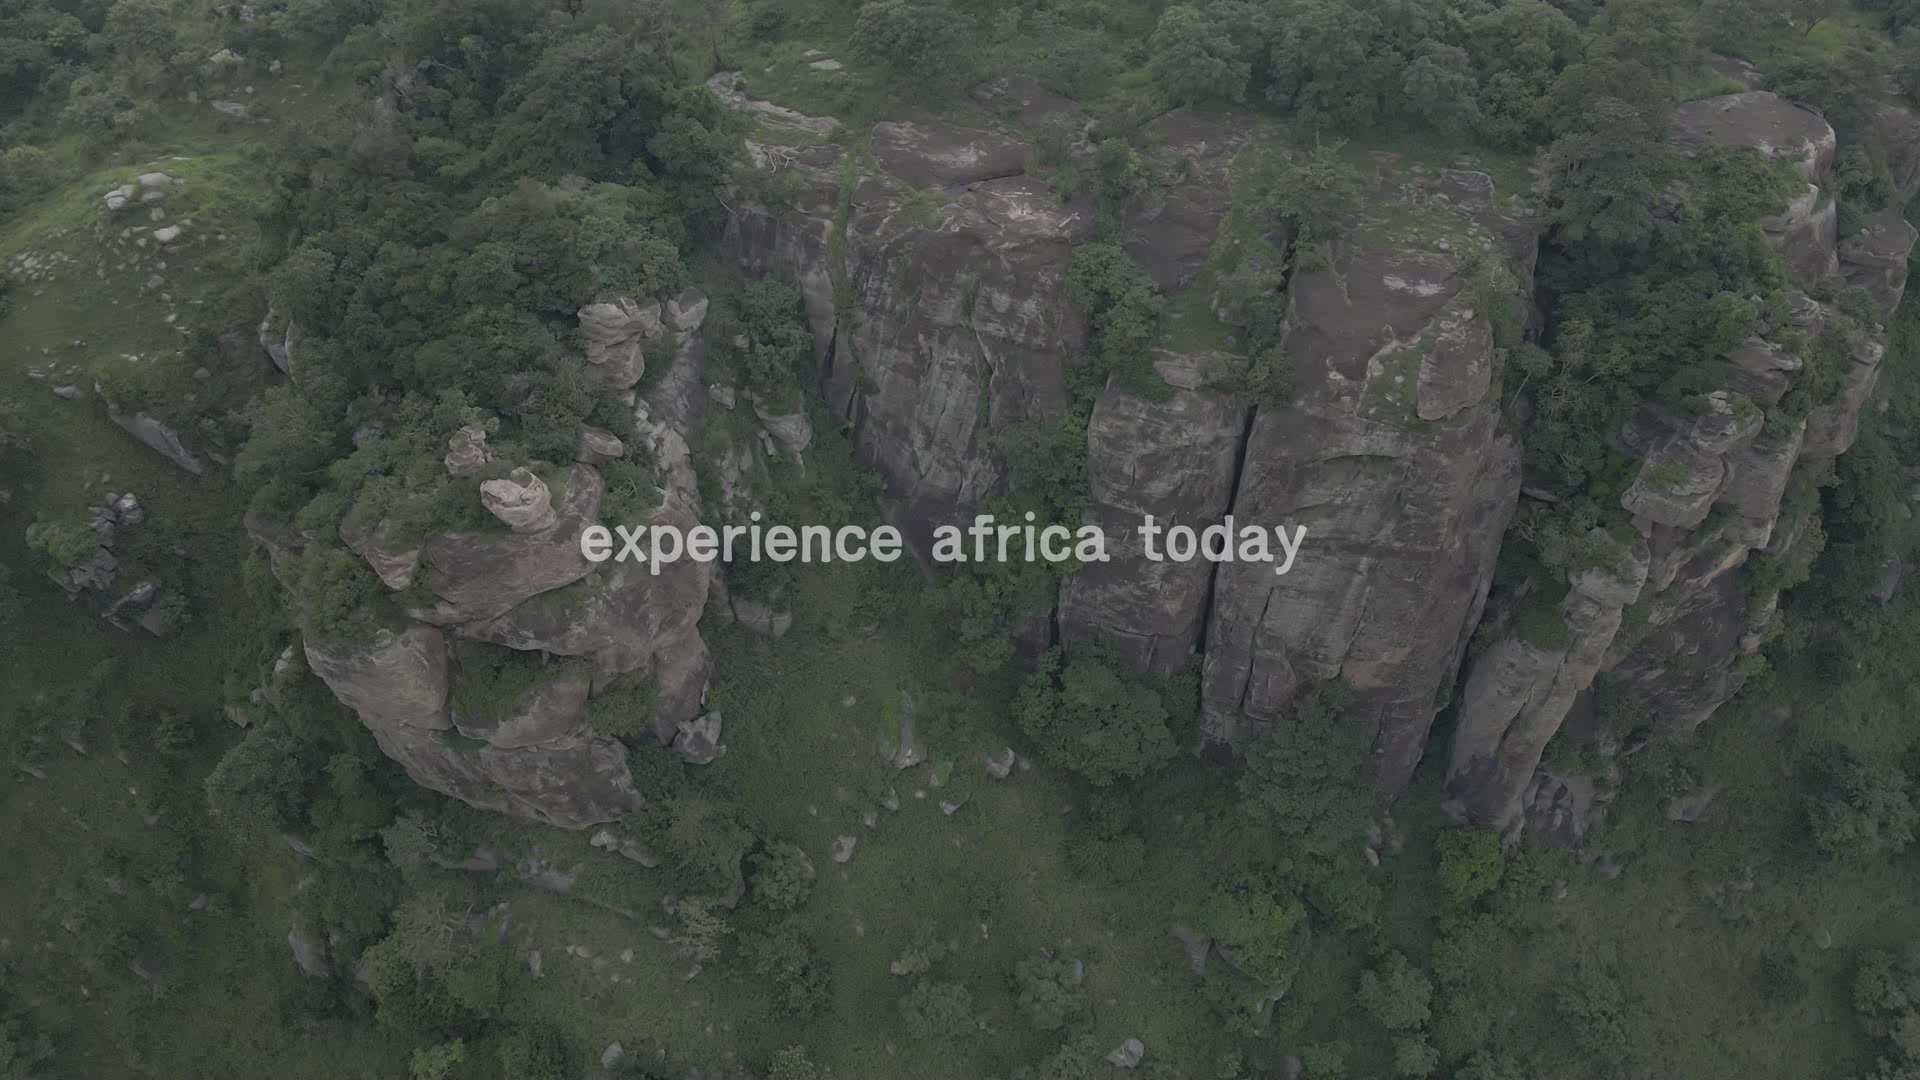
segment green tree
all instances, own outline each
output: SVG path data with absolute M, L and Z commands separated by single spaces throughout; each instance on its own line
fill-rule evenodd
M 569 1075 L 565 1043 L 558 1029 L 548 1023 L 515 1024 L 498 1042 L 498 1056 L 505 1076 L 514 1080 L 562 1080 Z
M 1906 775 L 1896 766 L 1868 764 L 1849 748 L 1835 745 L 1815 756 L 1808 769 L 1813 779 L 1814 793 L 1804 801 L 1817 848 L 1827 855 L 1859 857 L 1903 851 L 1913 840 L 1920 816 L 1911 799 Z
M 1376 1022 L 1391 1031 L 1408 1031 L 1425 1026 L 1431 1015 L 1433 986 L 1426 974 L 1414 966 L 1400 952 L 1390 952 L 1379 965 L 1362 973 L 1358 994 L 1360 1004 Z
M 1192 104 L 1209 100 L 1242 101 L 1245 95 L 1252 67 L 1242 57 L 1229 28 L 1209 18 L 1207 12 L 1185 5 L 1175 5 L 1162 12 L 1148 45 L 1148 69 L 1157 88 L 1174 104 Z
M 176 24 L 173 12 L 159 0 L 116 0 L 108 10 L 103 31 L 104 38 L 118 54 L 130 58 L 157 58 L 169 56 L 176 40 Z
M 1504 852 L 1499 834 L 1491 829 L 1474 828 L 1450 830 L 1442 833 L 1438 839 L 1440 888 L 1448 903 L 1457 908 L 1465 907 L 1497 887 L 1504 869 Z
M 1082 775 L 1091 784 L 1102 787 L 1149 772 L 1177 754 L 1164 702 L 1152 688 L 1128 683 L 1099 661 L 1082 658 L 1070 659 L 1062 671 L 1059 651 L 1050 652 L 1024 684 L 1015 703 L 1015 714 L 1023 730 L 1049 762 Z
M 416 1049 L 410 1058 L 410 1074 L 413 1080 L 447 1080 L 453 1075 L 454 1070 L 466 1060 L 466 1049 L 464 1041 L 456 1039 L 436 1046 Z
M 1264 725 L 1247 744 L 1245 764 L 1237 783 L 1244 804 L 1252 816 L 1282 838 L 1318 854 L 1346 857 L 1353 841 L 1363 833 L 1372 806 L 1360 768 L 1367 759 L 1368 734 L 1362 725 L 1342 722 L 1340 710 L 1342 697 L 1336 685 L 1302 693 L 1290 707 L 1288 716 Z
M 1268 987 L 1283 987 L 1289 982 L 1303 952 L 1308 932 L 1305 910 L 1296 899 L 1262 874 L 1247 872 L 1215 889 L 1194 910 L 1193 926 L 1214 939 L 1236 968 Z
M 769 1067 L 768 1080 L 823 1080 L 825 1073 L 814 1064 L 806 1048 L 797 1045 L 784 1048 L 774 1053 Z
M 813 890 L 814 870 L 803 852 L 793 844 L 777 844 L 755 855 L 750 880 L 756 896 L 780 910 L 791 911 L 803 906 Z
M 1393 1042 L 1395 1071 L 1400 1076 L 1418 1078 L 1431 1075 L 1439 1065 L 1438 1053 L 1423 1035 L 1416 1033 L 1408 1033 L 1396 1037 Z
M 290 729 L 274 721 L 250 726 L 240 740 L 229 748 L 205 780 L 209 811 L 226 826 L 243 832 L 285 832 L 298 826 L 304 819 L 308 784 L 317 763 L 312 761 L 306 742 Z
M 947 5 L 926 0 L 870 0 L 860 6 L 848 44 L 856 56 L 886 68 L 894 77 L 945 82 L 952 79 L 963 53 L 962 42 L 968 30 L 963 16 Z
M 975 1030 L 974 1005 L 971 993 L 962 984 L 932 979 L 921 979 L 900 1001 L 907 1034 L 918 1041 L 955 1041 Z
M 1082 1007 L 1081 996 L 1074 980 L 1075 965 L 1063 959 L 1035 957 L 1021 960 L 1015 965 L 1014 982 L 1020 1007 L 1037 1029 L 1045 1031 L 1056 1030 L 1066 1025 Z

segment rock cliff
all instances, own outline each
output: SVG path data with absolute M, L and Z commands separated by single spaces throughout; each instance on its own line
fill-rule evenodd
M 1235 184 L 1248 153 L 1284 154 L 1253 117 L 1174 110 L 1148 123 L 1144 138 L 1157 180 L 1103 220 L 1179 312 L 1152 358 L 1154 394 L 1112 382 L 1076 402 L 1075 368 L 1089 345 L 1088 316 L 1067 295 L 1075 248 L 1099 238 L 1102 216 L 1041 179 L 1036 134 L 1054 126 L 1084 155 L 1077 107 L 1030 84 L 999 82 L 977 94 L 988 120 L 887 122 L 856 132 L 752 98 L 738 75 L 720 75 L 709 87 L 751 122 L 746 156 L 760 177 L 734 197 L 725 246 L 745 272 L 796 285 L 812 332 L 817 390 L 915 541 L 1007 494 L 1006 440 L 1028 424 L 1085 418 L 1088 521 L 1105 526 L 1113 558 L 1064 577 L 1048 632 L 1054 641 L 1153 675 L 1200 671 L 1205 739 L 1228 748 L 1315 684 L 1340 679 L 1352 692 L 1346 717 L 1373 737 L 1375 786 L 1384 798 L 1404 791 L 1441 710 L 1459 704 L 1446 770 L 1449 794 L 1463 818 L 1501 827 L 1581 828 L 1605 781 L 1554 775 L 1540 765 L 1547 745 L 1601 693 L 1671 728 L 1698 725 L 1735 692 L 1775 613 L 1776 597 L 1750 586 L 1749 557 L 1784 557 L 1806 532 L 1788 493 L 1851 443 L 1875 385 L 1915 233 L 1896 212 L 1863 216 L 1842 238 L 1830 183 L 1837 142 L 1825 121 L 1762 90 L 1688 103 L 1673 116 L 1674 148 L 1747 147 L 1790 164 L 1807 188 L 1764 226 L 1800 292 L 1782 330 L 1750 339 L 1714 366 L 1724 383 L 1678 407 L 1645 405 L 1610 440 L 1640 465 L 1619 501 L 1633 528 L 1597 533 L 1553 600 L 1490 593 L 1504 534 L 1525 495 L 1500 368 L 1527 317 L 1540 227 L 1524 192 L 1504 191 L 1468 161 L 1441 168 L 1382 153 L 1362 158 L 1359 199 L 1319 258 L 1294 260 L 1276 349 L 1260 359 L 1290 374 L 1288 391 L 1261 390 L 1219 318 L 1218 253 L 1246 240 Z M 763 460 L 803 461 L 815 435 L 807 415 L 705 381 L 702 296 L 612 298 L 580 310 L 580 357 L 596 384 L 634 404 L 632 436 L 583 429 L 574 461 L 502 471 L 477 427 L 456 433 L 445 461 L 504 527 L 435 535 L 396 551 L 376 524 L 342 537 L 405 601 L 406 619 L 367 644 L 308 641 L 311 665 L 421 783 L 468 801 L 575 828 L 616 817 L 637 802 L 621 742 L 592 730 L 592 702 L 641 678 L 652 682 L 658 740 L 673 743 L 699 717 L 709 664 L 701 618 L 736 619 L 777 637 L 792 615 L 727 591 L 710 567 L 683 561 L 659 576 L 580 558 L 578 534 L 601 518 L 606 463 L 645 454 L 658 476 L 658 500 L 630 523 L 690 525 L 740 513 Z M 1151 561 L 1135 545 L 1134 526 L 1147 515 L 1198 529 L 1227 520 L 1307 529 L 1301 556 L 1284 576 L 1265 564 Z M 541 657 L 541 680 L 486 717 L 459 714 L 463 674 L 450 642 Z M 1836 389 L 1794 421 L 1767 412 L 1809 379 L 1808 342 L 1843 324 L 1853 337 Z M 709 410 L 757 433 L 697 459 Z M 1851 287 L 1868 299 L 1872 320 L 1814 298 Z M 303 539 L 261 528 L 281 566 Z M 1284 250 L 1291 239 L 1278 227 L 1259 240 Z M 649 364 L 667 366 L 636 395 Z M 1906 186 L 1920 167 L 1895 163 Z

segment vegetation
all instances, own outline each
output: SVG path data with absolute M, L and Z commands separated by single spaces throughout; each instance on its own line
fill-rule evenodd
M 1918 758 L 1910 661 L 1920 637 L 1914 590 L 1862 601 L 1913 549 L 1907 471 L 1920 458 L 1919 325 L 1908 304 L 1889 322 L 1867 290 L 1796 284 L 1766 228 L 1804 185 L 1790 165 L 1740 151 L 1673 152 L 1667 118 L 1678 102 L 1726 89 L 1706 51 L 1742 57 L 1841 132 L 1830 191 L 1843 237 L 1904 198 L 1895 148 L 1876 134 L 1889 87 L 1920 101 L 1920 12 L 1904 2 L 1473 0 L 1015 4 L 993 0 L 611 5 L 287 0 L 198 8 L 149 0 L 13 0 L 0 7 L 0 328 L 10 345 L 0 389 L 0 649 L 0 860 L 0 1076 L 573 1077 L 620 1040 L 626 1074 L 742 1067 L 766 1077 L 1090 1078 L 1123 1038 L 1143 1040 L 1145 1077 L 1362 1077 L 1910 1077 L 1920 1065 Z M 1533 281 L 1513 281 L 1493 237 L 1421 236 L 1488 317 L 1495 388 L 1528 490 L 1503 545 L 1491 623 L 1546 651 L 1569 648 L 1580 574 L 1630 569 L 1623 494 L 1639 482 L 1669 495 L 1692 477 L 1617 437 L 1634 418 L 1692 423 L 1754 337 L 1803 361 L 1778 401 L 1747 382 L 1730 407 L 1780 441 L 1848 390 L 1860 350 L 1888 334 L 1883 374 L 1852 451 L 1793 477 L 1772 544 L 1723 569 L 1765 623 L 1738 627 L 1748 690 L 1684 740 L 1603 684 L 1586 744 L 1563 732 L 1550 768 L 1616 778 L 1579 854 L 1447 821 L 1436 749 L 1390 807 L 1373 790 L 1379 687 L 1292 652 L 1297 692 L 1217 747 L 1197 671 L 1150 680 L 1090 648 L 1052 649 L 1055 598 L 1080 567 L 727 567 L 733 597 L 775 602 L 795 623 L 778 643 L 703 620 L 729 753 L 693 768 L 653 738 L 666 672 L 625 673 L 446 633 L 455 729 L 410 732 L 488 763 L 477 732 L 557 677 L 592 676 L 583 746 L 625 748 L 632 812 L 575 834 L 472 808 L 420 787 L 314 673 L 433 601 L 434 537 L 501 538 L 478 485 L 527 464 L 562 498 L 583 424 L 613 431 L 628 455 L 601 466 L 603 521 L 635 521 L 664 504 L 674 464 L 579 355 L 582 304 L 706 291 L 705 380 L 748 399 L 705 411 L 734 440 L 762 413 L 809 417 L 816 440 L 799 462 L 750 454 L 734 492 L 771 519 L 870 524 L 881 508 L 862 416 L 842 426 L 816 387 L 848 372 L 845 336 L 823 362 L 796 284 L 745 275 L 726 254 L 755 211 L 801 189 L 744 179 L 739 146 L 830 141 L 864 168 L 869 120 L 943 117 L 1033 139 L 1032 175 L 1095 215 L 1064 282 L 1088 344 L 1028 423 L 998 424 L 992 387 L 977 419 L 985 510 L 1077 523 L 1088 515 L 1087 431 L 1097 409 L 1187 401 L 1154 367 L 1159 348 L 1243 355 L 1213 386 L 1271 424 L 1317 409 L 1288 320 L 1304 275 L 1341 279 L 1349 240 L 1425 223 L 1383 219 L 1375 189 L 1415 168 L 1484 166 L 1545 231 Z M 1163 295 L 1133 253 L 1140 221 L 1177 222 L 1200 171 L 1154 137 L 1169 107 L 1198 125 L 1237 109 L 1231 211 L 1190 288 Z M 117 541 L 123 580 L 163 579 L 151 626 L 115 630 L 48 580 L 102 550 L 86 512 L 106 490 L 138 490 L 151 521 Z M 109 249 L 101 193 L 152 167 L 183 181 L 153 210 L 221 243 L 175 257 L 159 287 Z M 192 480 L 130 443 L 92 403 L 48 401 L 63 384 L 163 418 L 218 465 Z M 846 121 L 829 137 L 742 118 L 700 87 L 712 72 L 741 70 L 755 96 Z M 969 95 L 999 76 L 1037 107 L 1074 98 L 1050 135 Z M 414 587 L 390 589 L 362 550 L 427 550 Z M 487 433 L 488 463 L 450 476 L 448 438 L 471 425 Z M 1742 523 L 1723 507 L 1696 531 L 1700 573 Z M 1617 647 L 1692 613 L 1630 607 Z M 288 378 L 250 352 L 262 322 L 295 353 Z M 828 242 L 838 274 L 865 226 L 840 207 Z M 674 351 L 649 337 L 642 391 L 671 375 Z M 1709 812 L 1675 822 L 1670 800 L 1706 791 Z M 893 769 L 903 727 L 932 760 Z M 241 520 L 277 550 L 249 550 Z

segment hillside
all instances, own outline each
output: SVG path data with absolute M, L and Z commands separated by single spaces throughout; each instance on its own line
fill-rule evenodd
M 1920 461 L 1920 317 L 1905 299 L 1920 181 L 1920 37 L 1903 6 L 1702 0 L 950 4 L 943 1 L 602 5 L 23 0 L 0 11 L 0 651 L 0 860 L 0 1072 L 7 1076 L 819 1077 L 1516 1078 L 1904 1078 L 1920 1067 L 1920 734 L 1914 715 L 1913 466 Z M 763 527 L 896 528 L 910 554 L 895 561 L 595 561 L 594 531 Z M 937 537 L 985 516 L 1099 531 L 1108 545 L 1054 561 L 945 558 Z M 1143 521 L 1303 530 L 1288 561 L 1162 557 L 1134 532 Z

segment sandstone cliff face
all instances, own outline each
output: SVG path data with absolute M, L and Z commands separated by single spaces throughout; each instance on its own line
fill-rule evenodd
M 1538 650 L 1507 630 L 1470 666 L 1449 764 L 1448 786 L 1465 818 L 1506 828 L 1567 818 L 1564 795 L 1581 793 L 1576 819 L 1596 806 L 1594 778 L 1552 776 L 1538 766 L 1547 742 L 1593 686 L 1651 727 L 1685 731 L 1704 722 L 1745 683 L 1744 658 L 1760 649 L 1777 610 L 1777 594 L 1753 595 L 1742 570 L 1752 553 L 1785 556 L 1805 535 L 1802 521 L 1782 522 L 1782 504 L 1797 477 L 1803 483 L 1853 442 L 1885 352 L 1884 330 L 1866 326 L 1859 334 L 1837 392 L 1800 421 L 1762 416 L 1808 375 L 1809 361 L 1784 343 L 1752 338 L 1727 357 L 1725 388 L 1694 400 L 1687 414 L 1652 405 L 1641 408 L 1616 437 L 1616 446 L 1643 462 L 1621 502 L 1638 531 L 1631 572 L 1580 572 L 1560 613 L 1566 648 Z M 1764 224 L 1794 284 L 1803 289 L 1859 287 L 1883 324 L 1900 302 L 1915 233 L 1895 211 L 1870 214 L 1852 236 L 1835 236 L 1838 207 L 1826 192 L 1836 147 L 1832 131 L 1821 118 L 1764 91 L 1689 102 L 1675 112 L 1671 139 L 1679 148 L 1746 147 L 1792 163 L 1809 187 L 1783 214 Z M 1789 324 L 1794 343 L 1812 340 L 1843 318 L 1835 307 L 1801 296 Z
M 1209 736 L 1230 741 L 1246 722 L 1273 719 L 1308 682 L 1342 677 L 1359 690 L 1355 719 L 1378 730 L 1382 789 L 1396 791 L 1409 776 L 1482 601 L 1518 484 L 1517 455 L 1494 400 L 1491 313 L 1477 308 L 1483 286 L 1524 295 L 1533 263 L 1533 230 L 1503 209 L 1485 173 L 1410 169 L 1381 161 L 1355 228 L 1324 268 L 1295 276 L 1284 352 L 1302 392 L 1292 402 L 1258 403 L 1234 388 L 1245 359 L 1213 349 L 1159 352 L 1154 369 L 1170 387 L 1162 400 L 1144 400 L 1112 385 L 1097 397 L 1088 426 L 1089 519 L 1108 527 L 1110 561 L 1071 575 L 1057 604 L 1058 637 L 1069 646 L 1092 646 L 1139 670 L 1168 675 L 1203 658 Z M 999 437 L 1017 423 L 1057 418 L 1067 408 L 1066 368 L 1083 342 L 1085 316 L 1064 300 L 1073 244 L 1091 235 L 1092 215 L 1017 172 L 1026 156 L 1005 134 L 925 124 L 878 124 L 864 156 L 757 147 L 753 160 L 793 181 L 785 205 L 745 207 L 733 239 L 746 267 L 804 283 L 845 282 L 837 293 L 806 285 L 826 396 L 917 531 L 970 513 L 997 489 Z M 1254 139 L 1253 121 L 1176 112 L 1154 121 L 1152 140 L 1182 163 L 1183 181 L 1149 191 L 1125 211 L 1123 242 L 1165 291 L 1187 289 L 1206 266 L 1232 202 L 1232 162 Z M 1306 551 L 1285 578 L 1271 568 L 1148 561 L 1133 545 L 1141 516 L 1202 528 L 1231 514 L 1246 522 L 1307 526 Z M 1056 102 L 1000 88 L 1020 114 L 1063 112 Z
M 1277 718 L 1311 684 L 1339 678 L 1353 690 L 1348 718 L 1374 735 L 1376 785 L 1387 798 L 1405 789 L 1439 710 L 1459 700 L 1447 785 L 1463 817 L 1509 829 L 1531 822 L 1577 837 L 1605 784 L 1540 768 L 1544 749 L 1600 687 L 1673 728 L 1699 724 L 1735 692 L 1776 608 L 1773 596 L 1750 597 L 1743 570 L 1753 552 L 1788 553 L 1806 531 L 1780 509 L 1793 483 L 1849 447 L 1878 377 L 1884 339 L 1865 333 L 1835 394 L 1800 421 L 1762 420 L 1807 374 L 1800 344 L 1840 317 L 1836 307 L 1801 297 L 1791 335 L 1752 338 L 1725 359 L 1725 385 L 1680 409 L 1643 408 L 1612 440 L 1642 464 L 1621 501 L 1634 532 L 1597 539 L 1613 556 L 1571 572 L 1548 635 L 1516 627 L 1519 596 L 1487 599 L 1495 560 L 1520 497 L 1519 452 L 1504 416 L 1492 302 L 1531 295 L 1537 224 L 1483 172 L 1421 167 L 1384 154 L 1372 160 L 1359 209 L 1322 260 L 1293 271 L 1279 353 L 1294 389 L 1265 399 L 1246 390 L 1248 362 L 1213 334 L 1171 333 L 1152 363 L 1166 390 L 1146 399 L 1112 383 L 1095 395 L 1087 421 L 1088 520 L 1106 527 L 1112 559 L 1066 577 L 1050 623 L 1053 640 L 1159 676 L 1199 666 L 1206 737 L 1224 745 Z M 391 550 L 377 524 L 344 538 L 393 589 L 433 595 L 369 645 L 308 642 L 314 668 L 421 783 L 470 802 L 574 828 L 616 817 L 637 802 L 621 745 L 586 723 L 594 697 L 636 677 L 653 681 L 658 738 L 669 743 L 699 716 L 710 663 L 699 620 L 736 618 L 777 637 L 793 616 L 727 590 L 709 567 L 682 561 L 660 575 L 578 557 L 578 532 L 601 518 L 600 464 L 643 453 L 659 476 L 659 500 L 625 524 L 691 524 L 740 512 L 773 459 L 802 463 L 815 435 L 808 418 L 707 383 L 700 329 L 704 297 L 615 298 L 580 312 L 582 361 L 602 386 L 635 405 L 634 436 L 584 431 L 575 461 L 489 483 L 488 504 L 508 529 L 429 537 L 414 550 Z M 881 123 L 859 133 L 749 97 L 736 75 L 709 85 L 755 123 L 747 157 L 766 182 L 740 194 L 726 241 L 744 270 L 798 286 L 815 343 L 817 388 L 864 463 L 884 478 L 896 518 L 916 540 L 1005 493 L 1004 442 L 1024 424 L 1062 420 L 1088 325 L 1064 287 L 1075 246 L 1095 239 L 1095 215 L 1028 174 L 1036 129 L 1081 122 L 1073 104 L 1017 81 L 982 88 L 978 100 L 1004 124 Z M 1793 163 L 1808 189 L 1766 227 L 1797 284 L 1859 286 L 1884 321 L 1899 303 L 1915 232 L 1896 215 L 1876 214 L 1842 238 L 1828 184 L 1837 145 L 1824 121 L 1768 93 L 1755 91 L 1685 104 L 1674 117 L 1676 147 L 1746 146 Z M 1214 308 L 1209 272 L 1234 206 L 1236 163 L 1262 140 L 1252 118 L 1174 111 L 1150 123 L 1148 142 L 1170 175 L 1119 210 L 1119 240 L 1189 319 Z M 1197 529 L 1224 521 L 1306 528 L 1301 556 L 1284 576 L 1269 565 L 1151 562 L 1136 547 L 1134 527 L 1146 515 Z M 542 654 L 554 672 L 498 716 L 456 716 L 462 672 L 446 658 L 451 640 Z M 699 429 L 718 410 L 756 436 L 696 461 Z M 473 477 L 490 467 L 483 433 L 461 432 L 447 456 L 451 475 Z M 260 528 L 279 568 L 311 538 Z M 648 366 L 665 364 L 642 398 L 632 392 Z
M 688 560 L 672 564 L 657 576 L 631 563 L 590 563 L 579 551 L 582 530 L 601 521 L 605 484 L 597 465 L 635 453 L 647 454 L 659 473 L 658 500 L 631 520 L 606 524 L 694 526 L 701 518 L 697 479 L 686 442 L 705 391 L 698 334 L 706 309 L 705 297 L 691 292 L 664 301 L 619 298 L 581 311 L 582 362 L 610 394 L 631 387 L 649 362 L 669 365 L 645 399 L 637 399 L 634 446 L 600 429 L 582 428 L 577 462 L 479 480 L 493 458 L 481 426 L 464 427 L 449 440 L 447 475 L 473 484 L 473 497 L 501 522 L 491 531 L 433 534 L 403 551 L 387 543 L 385 521 L 341 528 L 342 539 L 392 590 L 424 590 L 432 602 L 410 605 L 404 622 L 363 643 L 308 638 L 305 648 L 313 670 L 419 784 L 472 804 L 572 829 L 615 820 L 640 804 L 621 740 L 592 730 L 591 702 L 622 680 L 651 680 L 655 707 L 651 725 L 663 744 L 701 713 L 710 663 L 697 624 L 706 602 L 712 567 Z M 543 675 L 511 700 L 467 712 L 456 705 L 467 683 L 488 677 L 449 661 L 454 638 L 538 657 Z M 250 523 L 285 582 L 290 562 L 313 537 Z

